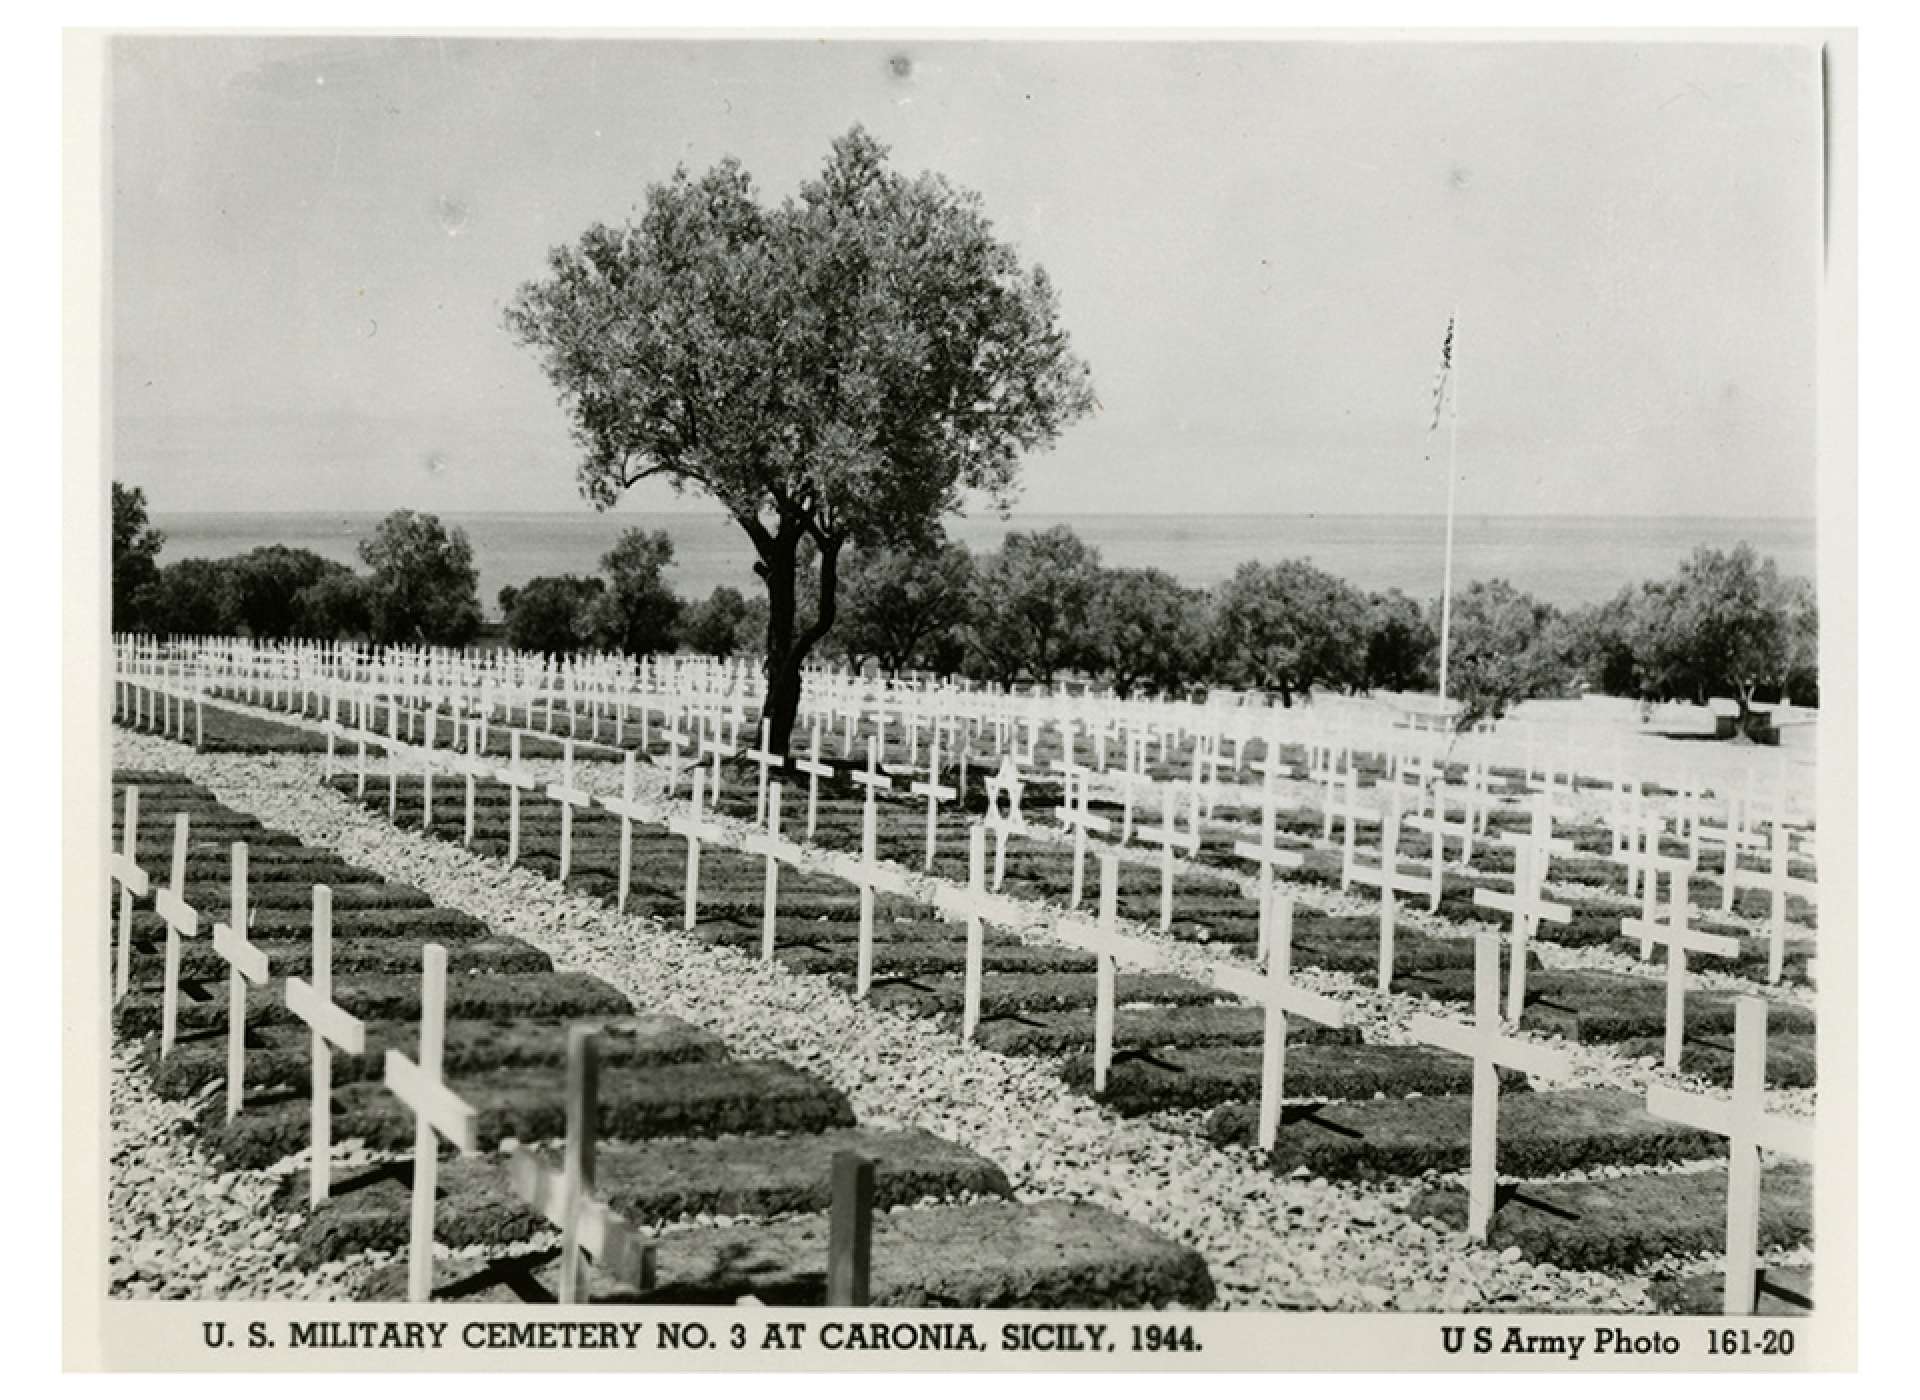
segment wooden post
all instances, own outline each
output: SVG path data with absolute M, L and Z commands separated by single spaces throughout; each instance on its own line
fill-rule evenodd
M 114 994 L 116 1001 L 125 997 L 130 982 L 130 947 L 134 897 L 146 895 L 151 886 L 146 873 L 137 863 L 139 819 L 139 792 L 137 787 L 129 786 L 124 795 L 121 849 L 113 855 L 111 865 L 113 877 L 119 884 L 117 951 Z
M 832 1164 L 832 1204 L 830 1222 L 826 1305 L 836 1307 L 866 1307 L 870 1301 L 872 1218 L 875 1194 L 875 1168 L 873 1160 L 855 1151 L 836 1151 Z
M 1096 1096 L 1105 1092 L 1113 1055 L 1117 970 L 1111 949 L 1117 933 L 1118 856 L 1109 852 L 1101 855 L 1101 882 L 1099 900 L 1099 925 L 1103 936 L 1101 946 L 1096 955 L 1096 995 L 1093 1064 L 1093 1085 Z
M 311 1134 L 309 1170 L 309 1204 L 314 1207 L 329 1197 L 330 1159 L 331 1054 L 335 1044 L 349 1054 L 364 1053 L 364 1024 L 333 1003 L 331 972 L 331 888 L 317 884 L 313 889 L 312 985 L 296 977 L 286 979 L 284 996 L 290 1012 L 310 1026 Z
M 972 903 L 967 916 L 962 1035 L 963 1041 L 972 1042 L 977 1033 L 980 1016 L 984 953 L 984 928 L 978 905 L 985 897 L 985 827 L 976 822 L 969 830 L 969 891 Z
M 184 811 L 175 814 L 174 837 L 169 887 L 156 892 L 155 908 L 166 924 L 163 988 L 161 1056 L 169 1054 L 175 1041 L 181 938 L 198 936 L 200 916 L 184 900 L 186 858 L 189 832 L 189 817 Z
M 430 943 L 424 947 L 418 1063 L 390 1048 L 385 1058 L 385 1085 L 416 1115 L 409 1249 L 408 1302 L 426 1302 L 430 1299 L 434 1266 L 433 1238 L 437 1174 L 438 1135 L 446 1135 L 461 1151 L 473 1151 L 476 1138 L 476 1115 L 473 1109 L 450 1091 L 442 1081 L 446 995 L 447 955 L 444 946 Z
M 769 785 L 764 795 L 763 805 L 766 819 L 763 907 L 762 961 L 770 963 L 774 960 L 777 929 L 779 863 L 777 845 L 781 817 L 782 783 L 775 779 Z
M 269 976 L 268 957 L 250 943 L 248 936 L 248 849 L 245 843 L 234 843 L 231 848 L 231 879 L 229 922 L 214 925 L 212 939 L 214 948 L 229 964 L 228 995 L 227 1122 L 236 1118 L 244 1101 L 247 982 L 265 983 Z

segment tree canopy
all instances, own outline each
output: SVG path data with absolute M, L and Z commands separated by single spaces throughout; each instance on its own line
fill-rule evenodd
M 463 645 L 480 630 L 482 618 L 471 546 L 463 530 L 448 530 L 435 515 L 401 510 L 390 513 L 359 546 L 360 558 L 369 570 L 365 591 L 372 638 L 384 643 Z
M 946 642 L 970 618 L 975 572 L 972 554 L 962 545 L 948 541 L 930 549 L 871 547 L 854 551 L 841 573 L 839 649 L 857 665 L 870 658 L 890 672 L 932 666 L 951 651 Z
M 143 596 L 151 590 L 159 575 L 158 557 L 164 545 L 164 535 L 150 525 L 145 494 L 140 487 L 127 488 L 117 481 L 111 484 L 111 627 L 121 631 L 137 630 L 145 624 L 142 615 Z
M 1219 589 L 1215 614 L 1215 650 L 1221 677 L 1230 684 L 1277 692 L 1286 706 L 1318 685 L 1350 689 L 1363 679 L 1367 642 L 1367 602 L 1356 588 L 1306 560 L 1286 560 L 1272 565 L 1244 562 Z
M 834 142 L 822 173 L 776 207 L 762 206 L 747 174 L 735 159 L 649 187 L 640 221 L 620 228 L 598 224 L 549 255 L 547 276 L 521 288 L 505 314 L 508 331 L 537 354 L 572 422 L 582 494 L 604 509 L 637 482 L 656 477 L 710 493 L 751 538 L 768 599 L 766 714 L 777 749 L 785 750 L 799 698 L 801 664 L 835 622 L 842 549 L 927 542 L 939 520 L 975 491 L 1002 505 L 1010 499 L 1020 454 L 1045 447 L 1094 404 L 1088 373 L 1058 323 L 1057 296 L 1043 269 L 1024 270 L 1014 249 L 995 238 L 978 196 L 931 172 L 910 178 L 888 167 L 885 148 L 859 127 Z M 818 550 L 818 612 L 797 627 L 797 557 L 803 538 Z
M 985 557 L 979 565 L 969 642 L 980 671 L 1005 685 L 1024 679 L 1050 685 L 1060 671 L 1080 667 L 1092 658 L 1090 625 L 1101 590 L 1100 554 L 1063 524 L 1037 532 L 1009 532 L 1000 549 Z

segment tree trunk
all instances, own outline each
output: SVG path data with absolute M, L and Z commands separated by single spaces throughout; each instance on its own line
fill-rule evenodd
M 763 549 L 760 570 L 768 590 L 769 612 L 765 667 L 766 695 L 760 718 L 767 726 L 770 752 L 788 756 L 802 694 L 802 670 L 809 653 L 830 628 L 836 613 L 838 539 L 819 542 L 820 590 L 819 614 L 803 630 L 797 626 L 797 560 L 803 529 L 785 524 Z

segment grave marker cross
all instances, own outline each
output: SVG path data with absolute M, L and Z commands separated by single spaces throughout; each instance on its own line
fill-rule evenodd
M 1813 1124 L 1765 1112 L 1767 1001 L 1758 997 L 1741 997 L 1736 1005 L 1735 1052 L 1731 1100 L 1684 1092 L 1659 1084 L 1648 1085 L 1646 1108 L 1649 1115 L 1684 1124 L 1728 1138 L 1727 1241 L 1723 1311 L 1727 1315 L 1748 1315 L 1755 1307 L 1762 1149 L 1810 1161 L 1813 1154 Z
M 1191 784 L 1183 789 L 1169 788 L 1161 807 L 1160 825 L 1152 829 L 1142 828 L 1139 834 L 1143 840 L 1159 844 L 1161 851 L 1160 868 L 1161 878 L 1159 931 L 1165 933 L 1171 929 L 1174 868 L 1174 852 L 1177 848 L 1190 857 L 1198 851 L 1200 840 L 1200 796 L 1197 786 Z M 1177 822 L 1176 799 L 1182 789 L 1187 795 L 1191 805 L 1192 820 L 1190 830 L 1182 831 Z
M 807 810 L 804 839 L 811 842 L 816 832 L 818 796 L 820 779 L 833 776 L 832 766 L 820 760 L 821 730 L 817 715 L 812 730 L 809 757 L 795 761 L 796 770 L 808 776 L 808 789 Z
M 110 861 L 111 877 L 119 885 L 115 1000 L 123 999 L 129 987 L 133 900 L 148 893 L 150 884 L 147 874 L 137 863 L 139 819 L 139 789 L 129 785 L 124 795 L 121 847 L 113 852 Z
M 1261 833 L 1259 842 L 1238 841 L 1233 849 L 1236 856 L 1255 862 L 1259 865 L 1259 892 L 1258 956 L 1265 959 L 1272 945 L 1269 917 L 1273 907 L 1276 868 L 1297 869 L 1304 863 L 1301 853 L 1276 846 L 1277 812 L 1277 794 L 1275 788 L 1277 744 L 1269 740 L 1268 755 L 1262 761 L 1267 770 L 1263 790 Z
M 561 824 L 558 879 L 563 885 L 570 876 L 573 818 L 576 809 L 590 807 L 594 801 L 592 795 L 576 783 L 574 740 L 570 737 L 563 740 L 563 776 L 561 782 L 546 786 L 546 795 L 561 806 Z
M 923 871 L 932 872 L 937 839 L 939 803 L 954 798 L 958 792 L 956 787 L 941 784 L 941 755 L 940 729 L 935 725 L 930 743 L 928 771 L 926 780 L 912 782 L 909 786 L 909 793 L 927 798 Z
M 597 1101 L 599 1046 L 597 1029 L 589 1024 L 568 1027 L 567 1128 L 562 1169 L 556 1170 L 530 1149 L 517 1145 L 508 1158 L 509 1182 L 516 1196 L 562 1232 L 559 1303 L 570 1304 L 582 1301 L 588 1277 L 581 1256 L 630 1287 L 645 1291 L 654 1287 L 655 1261 L 653 1244 L 636 1233 L 623 1218 L 594 1196 L 598 1105 Z
M 184 811 L 175 815 L 170 884 L 155 894 L 154 908 L 166 924 L 166 937 L 163 984 L 161 1056 L 165 1058 L 175 1042 L 181 937 L 193 938 L 200 934 L 199 915 L 184 899 L 186 858 L 189 834 L 189 817 Z
M 1569 906 L 1542 898 L 1541 867 L 1545 864 L 1533 837 L 1521 834 L 1503 843 L 1514 846 L 1514 888 L 1511 893 L 1482 887 L 1474 889 L 1474 905 L 1507 913 L 1512 917 L 1507 1017 L 1517 1024 L 1524 1006 L 1528 944 L 1542 921 L 1566 924 L 1572 919 Z
M 1476 934 L 1474 1021 L 1467 1025 L 1426 1014 L 1414 1017 L 1409 1030 L 1419 1040 L 1470 1058 L 1473 1064 L 1468 1230 L 1470 1238 L 1484 1243 L 1492 1217 L 1495 1199 L 1499 1096 L 1498 1067 L 1505 1066 L 1527 1074 L 1553 1078 L 1567 1073 L 1567 1061 L 1557 1052 L 1501 1033 L 1499 999 L 1499 937 L 1492 933 Z
M 229 965 L 228 994 L 229 1029 L 227 1067 L 227 1122 L 234 1121 L 244 1101 L 245 1066 L 246 1002 L 248 981 L 263 985 L 269 978 L 269 958 L 248 940 L 248 847 L 239 841 L 231 846 L 231 901 L 228 921 L 213 925 L 211 946 Z
M 384 1085 L 416 1116 L 411 1207 L 408 1301 L 427 1302 L 431 1293 L 434 1263 L 433 1243 L 439 1136 L 444 1136 L 463 1152 L 476 1150 L 476 1111 L 442 1081 L 446 999 L 447 953 L 443 945 L 429 943 L 424 947 L 418 1063 L 396 1049 L 386 1051 Z
M 1694 930 L 1687 926 L 1685 905 L 1677 901 L 1672 907 L 1670 923 L 1664 923 L 1633 919 L 1622 920 L 1622 934 L 1640 937 L 1642 949 L 1648 953 L 1655 944 L 1666 947 L 1664 1068 L 1676 1072 L 1680 1069 L 1684 1036 L 1686 957 L 1689 952 L 1728 958 L 1737 957 L 1740 947 L 1738 939 Z
M 1382 822 L 1379 865 L 1364 866 L 1349 858 L 1343 867 L 1343 874 L 1350 881 L 1379 889 L 1380 911 L 1379 933 L 1380 962 L 1377 980 L 1378 991 L 1385 992 L 1389 989 L 1395 969 L 1396 896 L 1400 894 L 1418 895 L 1426 890 L 1427 882 L 1424 877 L 1407 875 L 1398 868 L 1398 852 L 1400 824 L 1400 789 L 1389 784 L 1386 809 Z
M 1298 1014 L 1323 1025 L 1338 1027 L 1345 1024 L 1345 1011 L 1340 1003 L 1293 983 L 1291 972 L 1292 898 L 1268 891 L 1265 897 L 1271 906 L 1263 911 L 1261 928 L 1271 930 L 1264 990 L 1264 1022 L 1260 1110 L 1257 1141 L 1262 1152 L 1273 1150 L 1282 1114 L 1288 1014 Z
M 365 1052 L 365 1024 L 333 1002 L 331 959 L 332 929 L 332 892 L 329 886 L 317 885 L 313 889 L 313 923 L 312 984 L 294 976 L 286 979 L 284 994 L 288 1011 L 310 1027 L 311 1137 L 309 1176 L 309 1205 L 319 1205 L 329 1194 L 331 1145 L 330 1120 L 332 1078 L 331 1057 L 334 1046 L 354 1056 Z

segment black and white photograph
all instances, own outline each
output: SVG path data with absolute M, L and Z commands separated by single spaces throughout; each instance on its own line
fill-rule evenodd
M 1852 1099 L 1822 1111 L 1854 1044 L 1852 749 L 1822 726 L 1822 696 L 1853 711 L 1852 460 L 1832 447 L 1835 326 L 1851 324 L 1850 34 L 1846 33 L 358 34 L 98 34 L 99 448 L 66 469 L 97 485 L 104 555 L 100 657 L 95 903 L 66 913 L 70 997 L 98 1019 L 98 1365 L 245 1368 L 614 1366 L 621 1369 L 1307 1367 L 1782 1369 L 1852 1363 Z

